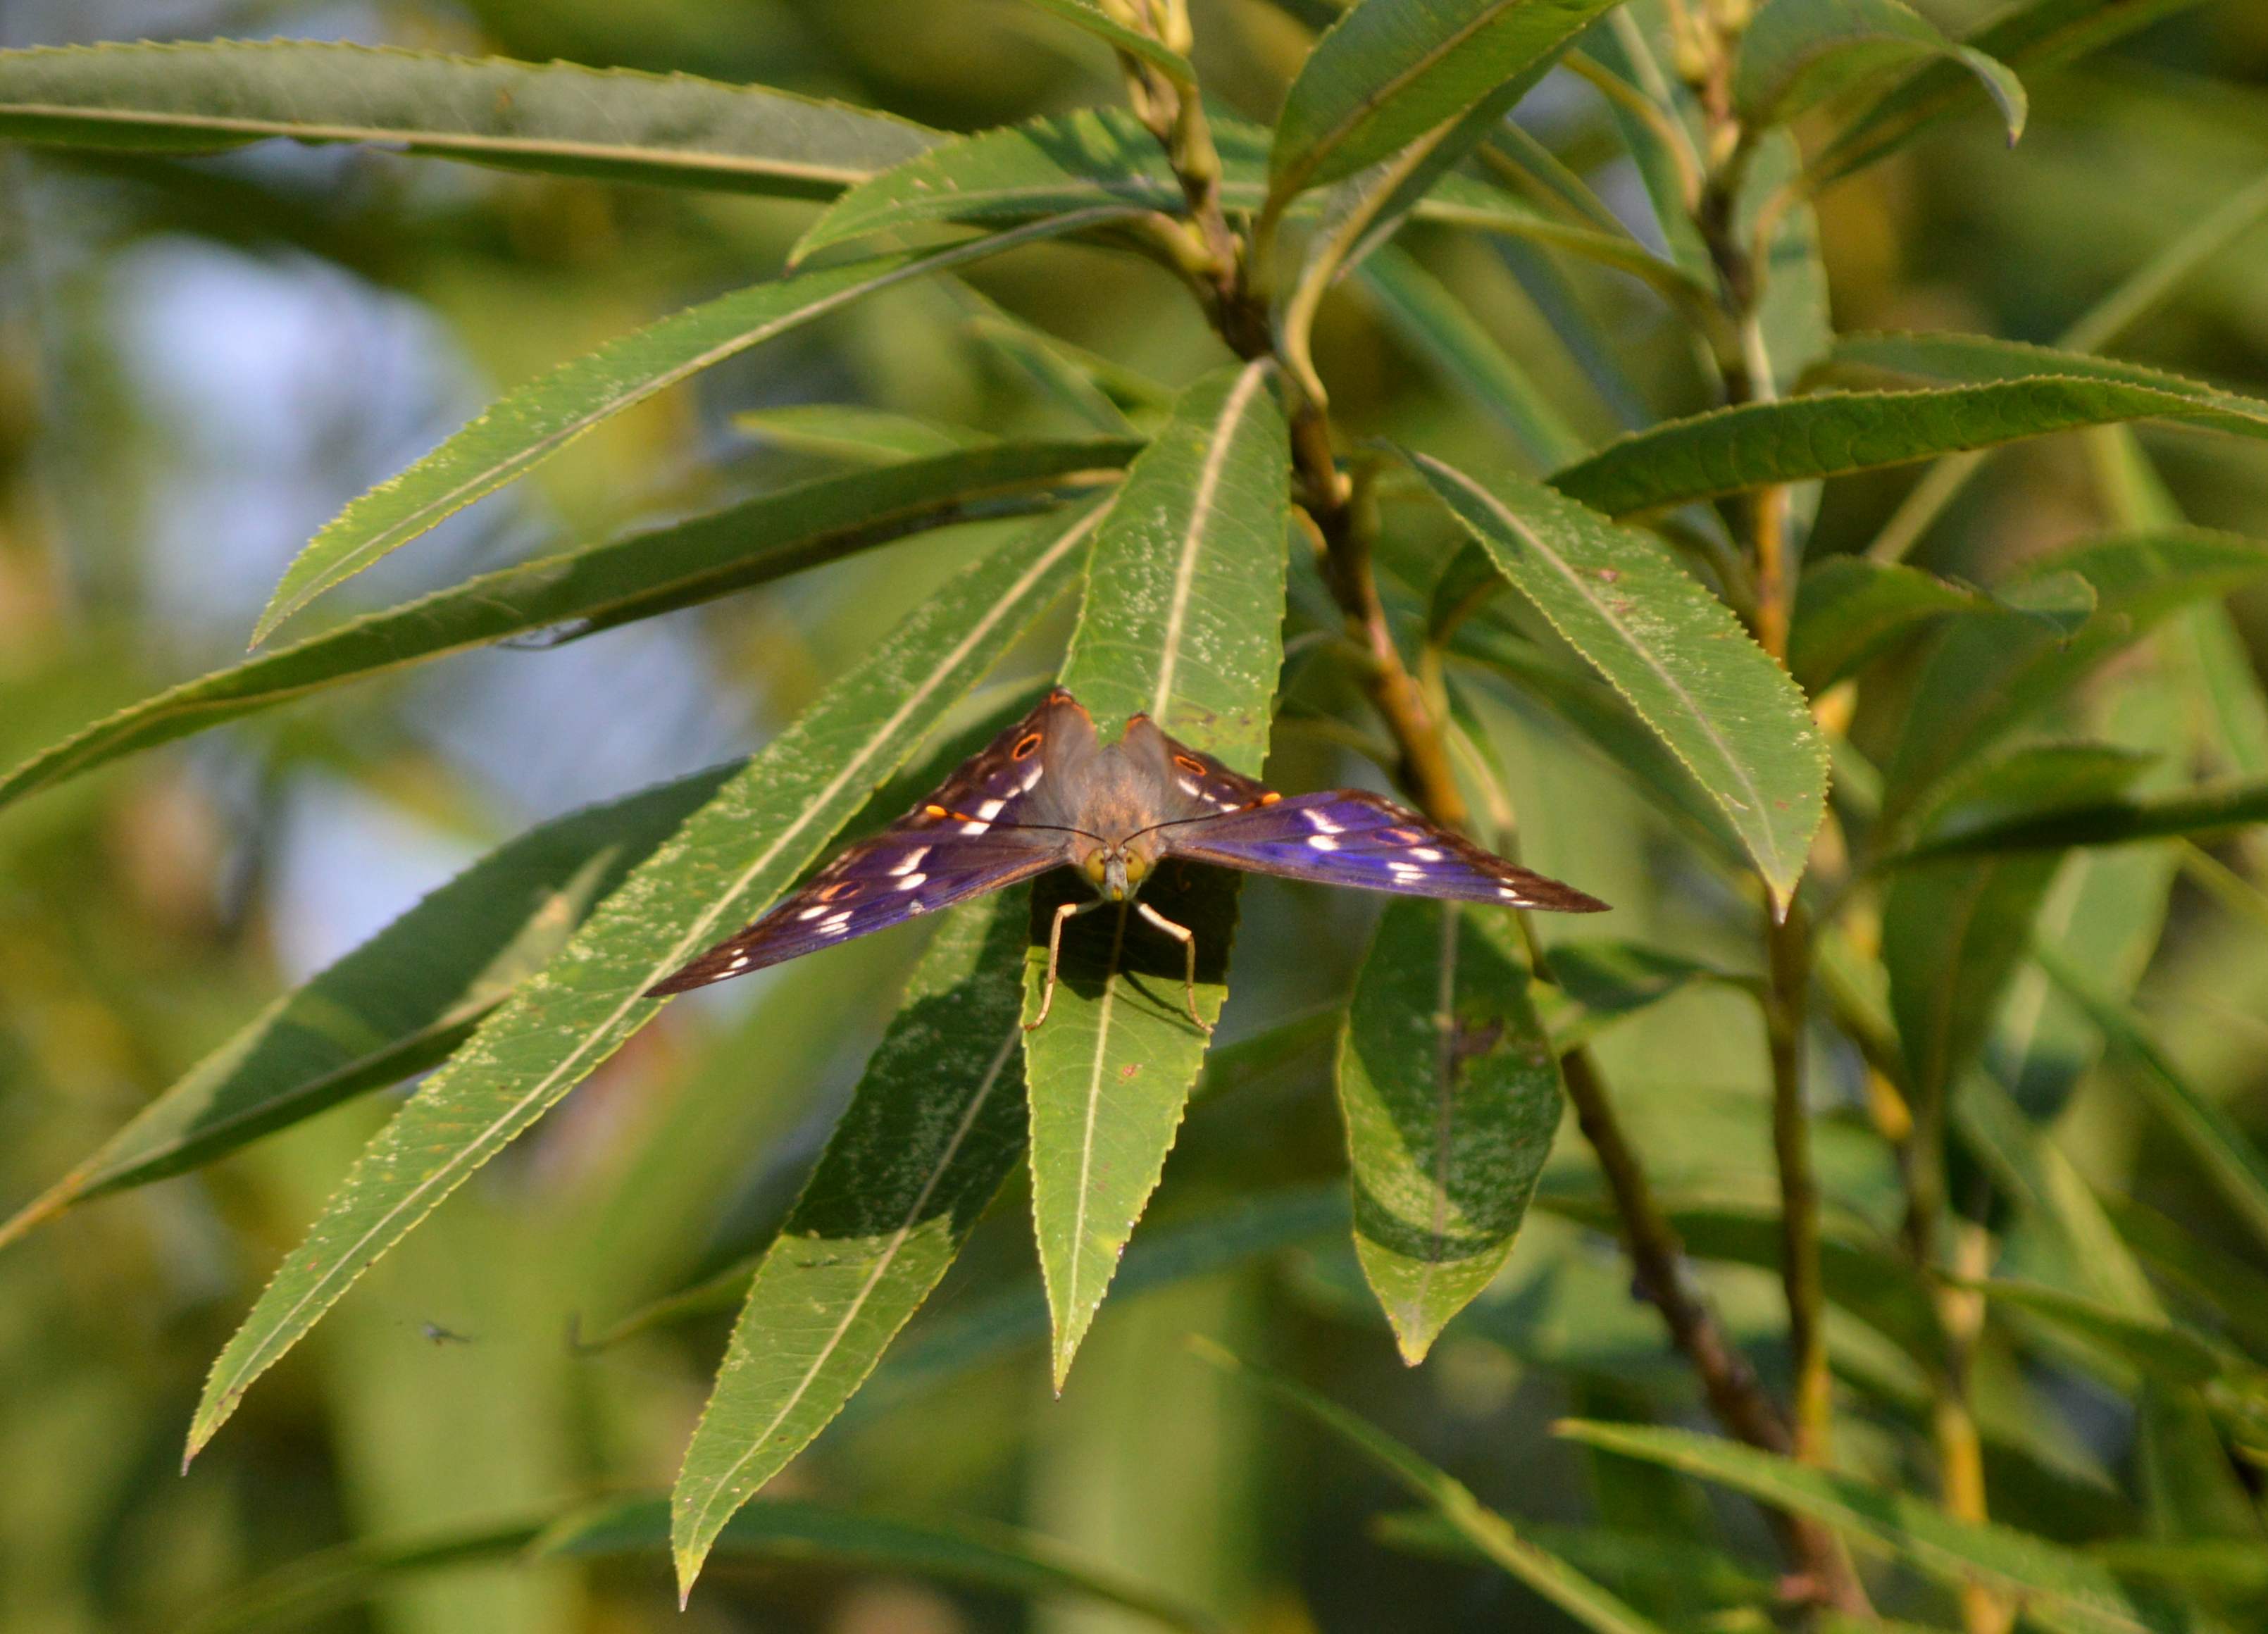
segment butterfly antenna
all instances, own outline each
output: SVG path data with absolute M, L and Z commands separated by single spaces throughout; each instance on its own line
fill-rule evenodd
M 1272 792 L 1238 806 L 1229 807 L 1219 812 L 1201 813 L 1178 819 L 1168 820 L 1147 826 L 1129 835 L 1129 840 L 1170 827 L 1216 821 L 1275 804 L 1282 797 Z
M 1109 843 L 1103 836 L 1082 828 L 1062 825 L 1025 823 L 997 819 L 987 819 L 932 804 L 924 808 L 924 813 L 932 817 L 983 825 L 986 828 L 1033 831 L 1062 832 L 1082 835 L 1104 844 Z

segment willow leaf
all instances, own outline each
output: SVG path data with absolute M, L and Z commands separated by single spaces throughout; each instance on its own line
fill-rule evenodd
M 913 975 L 905 998 L 796 1206 L 759 1265 L 676 1486 L 670 1535 L 681 1590 L 688 1591 L 703 1559 L 732 1515 L 832 1420 L 949 1266 L 1025 1148 L 1025 1110 L 1018 1080 L 1022 965 L 1028 917 L 1027 893 L 1019 889 L 955 909 Z
M 1853 1541 L 1896 1556 L 1953 1587 L 1977 1579 L 2023 1599 L 2028 1616 L 2064 1634 L 2172 1634 L 2179 1625 L 2132 1600 L 2105 1567 L 2048 1541 L 2004 1526 L 1960 1521 L 1925 1500 L 1800 1465 L 1787 1459 L 1684 1430 L 1570 1420 L 1559 1425 L 1561 1433 L 1582 1444 L 1681 1469 L 1819 1521 Z
M 374 143 L 422 154 L 513 168 L 821 199 L 917 153 L 940 137 L 920 126 L 870 110 L 688 76 L 471 58 L 332 42 L 264 40 L 175 43 L 124 43 L 0 52 L 0 139 L 144 151 L 204 152 L 276 137 L 312 144 Z
M 1341 1048 L 1336 1079 L 1350 1146 L 1355 1247 L 1365 1275 L 1386 1312 L 1405 1362 L 1418 1365 L 1446 1324 L 1491 1281 L 1508 1257 L 1561 1118 L 1557 1057 L 1528 998 L 1528 977 L 1508 916 L 1420 901 L 1395 901 L 1388 908 L 1359 982 Z
M 255 644 L 313 600 L 479 498 L 511 482 L 601 421 L 717 363 L 887 287 L 1003 252 L 1015 246 L 1094 225 L 1121 212 L 1102 210 L 1065 216 L 945 248 L 896 254 L 753 286 L 690 308 L 615 340 L 509 394 L 423 459 L 351 503 L 290 564 L 254 629 Z
M 190 1431 L 190 1454 L 211 1438 L 256 1377 L 291 1348 L 367 1268 L 469 1175 L 633 1034 L 660 1006 L 644 990 L 772 902 L 1071 578 L 1096 519 L 1092 513 L 1067 524 L 1053 519 L 1010 540 L 950 582 L 733 778 L 615 893 L 544 969 L 519 989 L 372 1143 L 214 1365 Z
M 1596 1634 L 1663 1634 L 1658 1625 L 1565 1562 L 1521 1537 L 1504 1517 L 1480 1503 L 1469 1489 L 1360 1417 L 1297 1383 L 1241 1360 L 1207 1341 L 1197 1340 L 1194 1348 L 1209 1361 L 1299 1410 L 1356 1451 L 1424 1502 L 1465 1544 Z
M 1734 76 L 1734 101 L 1745 124 L 1778 124 L 1900 67 L 1936 59 L 1955 63 L 1974 76 L 1999 110 L 2013 144 L 2021 135 L 2029 106 L 2023 85 L 2010 69 L 1979 49 L 1954 43 L 1932 23 L 1897 0 L 1772 0 L 1758 12 L 1742 36 Z
M 1554 54 L 1617 0 L 1361 0 L 1316 42 L 1286 97 L 1270 158 L 1270 198 L 1279 205 L 1304 189 L 1353 174 L 1442 123 L 1460 117 L 1501 86 Z
M 1427 456 L 1416 457 L 1417 468 L 1508 578 L 1617 690 L 1721 807 L 1778 902 L 1792 894 L 1824 809 L 1828 756 L 1801 696 L 1784 670 L 1744 634 L 1729 610 L 1691 577 L 1658 540 L 1617 526 L 1544 487 L 1506 474 L 1487 485 Z
M 1002 445 L 797 485 L 666 526 L 497 570 L 387 610 L 365 615 L 295 644 L 158 693 L 80 731 L 0 778 L 0 806 L 126 755 L 337 686 L 520 636 L 574 638 L 752 587 L 935 526 L 1052 506 L 1060 492 L 1108 480 L 1141 446 L 1130 438 Z
M 1100 534 L 1062 681 L 1089 709 L 1107 742 L 1138 712 L 1244 773 L 1256 775 L 1266 753 L 1271 703 L 1281 662 L 1289 469 L 1286 430 L 1269 364 L 1256 362 L 1215 372 L 1189 387 L 1152 445 L 1136 461 Z M 1186 1012 L 1182 949 L 1131 912 L 1108 909 L 1072 922 L 1064 936 L 1061 978 L 1048 1019 L 1027 1041 L 1035 1227 L 1055 1327 L 1054 1373 L 1059 1387 L 1160 1174 L 1208 1041 Z M 1235 911 L 1233 879 L 1167 868 L 1144 887 L 1144 902 L 1197 934 L 1199 1012 L 1209 1023 L 1219 1015 Z M 1034 946 L 1027 985 L 1027 1015 L 1036 1019 L 1044 981 L 1044 946 Z M 1079 885 L 1044 880 L 1035 892 L 1035 914 L 1045 916 Z
M 182 1173 L 364 1092 L 400 1081 L 443 1060 L 518 983 L 547 963 L 593 908 L 715 792 L 734 769 L 724 766 L 543 824 L 506 844 L 434 891 L 376 935 L 271 1006 L 157 1098 L 86 1159 L 0 1227 L 0 1245 L 84 1199 Z

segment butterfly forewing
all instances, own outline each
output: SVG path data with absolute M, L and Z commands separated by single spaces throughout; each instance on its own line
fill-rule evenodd
M 1344 887 L 1558 911 L 1598 911 L 1607 905 L 1582 892 L 1519 867 L 1376 795 L 1359 791 L 1338 791 L 1285 798 L 1165 829 L 1167 853 L 1232 868 Z
M 879 835 L 849 848 L 764 916 L 649 990 L 649 996 L 666 996 L 739 975 L 902 923 L 909 918 L 1034 877 L 1067 859 L 1063 833 L 1014 827 L 1042 782 L 1046 757 L 1042 752 L 1049 727 L 1067 699 L 1056 694 L 967 762 L 922 803 Z

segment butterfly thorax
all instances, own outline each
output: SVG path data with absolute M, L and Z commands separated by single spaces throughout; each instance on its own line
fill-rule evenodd
M 1189 814 L 1186 800 L 1175 800 L 1164 739 L 1146 718 L 1138 718 L 1117 742 L 1101 746 L 1088 733 L 1068 732 L 1050 762 L 1041 819 L 1065 827 L 1071 862 L 1102 896 L 1116 902 L 1130 899 L 1153 870 L 1164 847 L 1160 826 Z

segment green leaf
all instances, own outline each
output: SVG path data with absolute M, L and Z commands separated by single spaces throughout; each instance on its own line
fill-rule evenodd
M 2201 0 L 2032 0 L 2006 11 L 1964 38 L 1962 45 L 2014 70 L 2038 76 L 2156 21 L 2197 5 Z M 1835 140 L 1812 164 L 1814 192 L 1891 152 L 1921 129 L 1965 104 L 1970 95 L 1970 69 L 1959 63 L 1937 63 L 1928 65 L 1892 91 Z
M 1503 688 L 1515 704 L 1530 706 L 1568 731 L 1621 774 L 1712 861 L 1730 872 L 1743 870 L 1746 849 L 1720 804 L 1705 792 L 1684 762 L 1637 715 L 1621 694 L 1602 681 L 1544 655 L 1533 644 L 1510 634 L 1491 613 L 1459 627 L 1454 649 L 1461 658 L 1511 684 Z M 1468 673 L 1460 673 L 1458 682 L 1469 685 Z
M 1122 1302 L 1346 1229 L 1351 1214 L 1344 1184 L 1334 1181 L 1248 1194 L 1206 1213 L 1154 1226 L 1128 1247 L 1111 1292 Z M 985 1362 L 1051 1336 L 1051 1319 L 1043 1284 L 1037 1276 L 990 1297 L 971 1300 L 918 1329 L 895 1351 L 857 1405 L 857 1411 L 882 1413 Z
M 1197 85 L 1195 72 L 1188 59 L 1152 35 L 1130 28 L 1111 18 L 1087 0 L 1026 0 L 1029 4 L 1051 13 L 1101 39 L 1116 49 L 1157 70 L 1175 84 L 1193 91 Z
M 1358 276 L 1375 313 L 1398 335 L 1509 429 L 1538 469 L 1550 469 L 1580 456 L 1584 442 L 1540 386 L 1450 291 L 1402 247 L 1388 244 L 1365 261 Z
M 1616 0 L 1361 0 L 1315 44 L 1287 95 L 1270 156 L 1270 199 L 1279 204 L 1308 188 L 1349 176 L 1480 103 L 1500 86 L 1550 57 Z
M 2112 1355 L 2151 1378 L 2176 1387 L 2196 1387 L 2228 1375 L 2257 1375 L 2258 1372 L 2241 1357 L 2198 1334 L 2161 1319 L 2145 1319 L 2116 1309 L 2104 1303 L 2051 1287 L 1997 1277 L 1963 1284 L 1997 1305 L 2036 1315 Z
M 2154 1034 L 2146 1019 L 2053 949 L 2043 945 L 2034 948 L 2034 956 L 2058 986 L 2076 1002 L 2132 1070 L 2127 1078 L 2176 1134 L 2260 1245 L 2268 1245 L 2268 1163 L 2235 1121 L 2194 1086 Z
M 845 193 L 811 225 L 791 254 L 799 261 L 832 245 L 917 223 L 1026 221 L 1106 206 L 1178 213 L 1186 208 L 1185 197 L 1165 151 L 1145 125 L 1123 108 L 1089 108 L 950 139 Z M 1224 121 L 1213 132 L 1225 164 L 1256 176 L 1263 133 L 1235 121 Z
M 1951 856 L 2124 844 L 2175 836 L 2208 836 L 2268 821 L 2268 783 L 2249 783 L 2211 787 L 2172 795 L 2082 803 L 2030 813 L 1945 835 L 1886 860 L 1883 865 L 1896 866 Z
M 2065 696 L 2082 676 L 2186 606 L 2257 581 L 2268 570 L 2268 545 L 2198 529 L 2173 529 L 2102 541 L 2038 561 L 1999 595 L 2034 605 L 2042 588 L 2063 595 L 2049 579 L 2074 573 L 2094 588 L 2095 615 L 2071 636 L 2022 612 L 1963 619 L 1947 630 L 1922 673 L 1906 710 L 1906 724 L 1886 769 L 1885 831 L 1896 835 L 1955 769 Z M 2043 794 L 2033 806 L 2058 804 Z
M 944 248 L 896 254 L 753 286 L 687 310 L 619 338 L 505 395 L 425 457 L 354 501 L 299 553 L 284 574 L 254 630 L 255 644 L 311 600 L 476 499 L 513 480 L 603 419 L 739 352 L 889 286 L 1110 219 L 1121 212 L 1103 210 L 1071 215 Z
M 212 1369 L 189 1434 L 190 1456 L 224 1424 L 254 1379 L 283 1355 L 370 1265 L 471 1174 L 628 1039 L 660 1007 L 644 990 L 768 906 L 1068 582 L 1096 519 L 1093 513 L 1069 523 L 1052 519 L 1009 540 L 945 586 L 732 779 L 602 905 L 543 970 L 522 986 L 371 1144 L 300 1247 L 287 1258 Z
M 311 144 L 369 142 L 495 166 L 821 199 L 923 151 L 940 136 L 917 125 L 866 109 L 692 77 L 461 57 L 338 43 L 275 40 L 168 44 L 128 43 L 0 52 L 0 139 L 144 151 L 209 151 L 278 136 Z
M 2231 1335 L 2257 1359 L 2268 1361 L 2268 1277 L 2232 1254 L 2199 1239 L 2193 1231 L 2129 1198 L 2113 1196 L 2103 1201 L 2120 1236 L 2157 1276 L 2213 1313 Z M 2257 1236 L 2265 1234 L 2257 1220 L 2250 1221 Z
M 1635 432 L 1552 477 L 1554 486 L 1595 509 L 1626 516 L 1771 485 L 1893 466 L 2088 426 L 2151 418 L 2191 423 L 2250 438 L 2268 438 L 2268 403 L 2223 393 L 2156 371 L 2016 344 L 1950 336 L 1845 336 L 1835 347 L 1835 364 L 1977 382 L 1926 389 L 1829 393 L 1714 410 Z
M 997 440 L 984 433 L 915 416 L 858 405 L 808 403 L 737 412 L 731 419 L 735 429 L 790 451 L 874 464 L 885 464 L 939 456 L 993 444 Z
M 2097 607 L 2095 588 L 2083 576 L 2063 572 L 2037 583 L 2021 607 L 1903 564 L 1848 556 L 1826 557 L 1806 570 L 1800 585 L 1790 641 L 1790 668 L 1806 690 L 1815 695 L 1862 668 L 1897 641 L 1952 615 L 2014 612 L 2037 620 L 2046 634 L 2066 638 L 2085 624 Z
M 1125 464 L 1142 445 L 1128 438 L 1005 445 L 798 485 L 663 528 L 497 570 L 383 612 L 370 614 L 271 653 L 162 691 L 83 730 L 0 778 L 0 806 L 125 755 L 338 685 L 519 636 L 556 631 L 577 637 L 756 585 L 934 526 L 1055 504 L 1059 489 L 1085 485 Z
M 1559 634 L 1615 687 L 1723 809 L 1778 904 L 1786 902 L 1803 870 L 1810 841 L 1824 812 L 1828 755 L 1802 697 L 1785 671 L 1746 636 L 1730 611 L 1689 574 L 1658 540 L 1619 526 L 1542 486 L 1506 474 L 1487 485 L 1422 454 L 1413 460 L 1430 485 Z
M 1198 1634 L 1219 1634 L 1222 1625 L 1208 1615 L 1086 1562 L 1043 1536 L 1000 1526 L 917 1520 L 784 1498 L 742 1509 L 715 1541 L 718 1554 L 747 1559 L 804 1562 L 953 1582 L 1041 1601 L 1082 1600 L 1120 1608 L 1162 1625 Z M 659 1498 L 630 1498 L 607 1502 L 564 1518 L 545 1531 L 528 1551 L 531 1559 L 596 1557 L 646 1551 L 664 1545 L 670 1536 L 670 1506 Z
M 1018 1076 L 1021 969 L 1028 917 L 1027 893 L 1015 890 L 966 905 L 952 912 L 910 980 L 906 997 L 788 1220 L 760 1263 L 675 1488 L 670 1535 L 681 1591 L 688 1594 L 703 1560 L 732 1514 L 811 1441 L 862 1383 L 890 1342 L 946 1270 L 1025 1148 L 1025 1115 Z
M 247 1634 L 253 1630 L 304 1630 L 328 1613 L 363 1604 L 404 1579 L 423 1572 L 482 1563 L 508 1563 L 521 1556 L 549 1522 L 547 1517 L 447 1528 L 424 1535 L 373 1542 L 360 1540 L 306 1555 L 264 1573 L 174 1625 L 180 1634 Z
M 1881 957 L 1889 974 L 1890 1003 L 1915 1098 L 1933 1105 L 1982 1049 L 2006 986 L 2029 946 L 2032 924 L 2061 857 L 2052 852 L 1920 864 L 1896 875 L 1882 906 Z M 2051 745 L 2025 749 L 1976 769 L 1948 792 L 1932 814 L 1930 833 L 1965 827 L 1980 814 L 2116 791 L 2143 769 L 2132 754 L 2097 747 Z
M 1952 1587 L 1977 1579 L 2022 1599 L 2027 1615 L 2046 1628 L 2071 1634 L 2174 1634 L 2177 1626 L 2135 1602 L 2104 1567 L 2058 1544 L 2006 1527 L 1959 1521 L 1925 1500 L 1796 1464 L 1787 1459 L 1686 1431 L 1585 1421 L 1564 1421 L 1559 1432 L 1588 1446 L 1657 1462 L 1725 1485 L 1785 1510 L 1815 1520 L 1849 1538 L 1902 1559 Z
M 1389 904 L 1361 974 L 1343 1038 L 1336 1079 L 1349 1142 L 1355 1245 L 1364 1273 L 1388 1317 L 1405 1362 L 1417 1365 L 1450 1319 L 1490 1284 L 1508 1257 L 1561 1118 L 1557 1058 L 1527 997 L 1528 976 L 1508 916 L 1415 900 Z
M 1742 978 L 1707 963 L 1643 944 L 1614 940 L 1572 938 L 1556 942 L 1550 950 L 1548 977 L 1552 985 L 1537 989 L 1534 996 L 1557 1054 L 1563 1055 L 1587 1042 L 1612 1025 L 1691 986 L 1705 983 L 1722 983 L 1753 990 L 1758 985 L 1754 978 Z
M 1290 467 L 1285 425 L 1265 361 L 1209 374 L 1184 392 L 1169 423 L 1135 463 L 1097 539 L 1082 610 L 1061 678 L 1110 742 L 1135 713 L 1147 713 L 1167 732 L 1256 776 L 1265 756 L 1272 697 L 1281 664 Z M 1182 949 L 1122 905 L 1074 921 L 1064 935 L 1061 979 L 1046 1023 L 1027 1036 L 1035 1219 L 1056 1331 L 1053 1369 L 1058 1388 L 1160 1172 L 1208 1041 L 1186 1012 Z M 1233 880 L 1169 869 L 1144 887 L 1144 903 L 1197 933 L 1199 1014 L 1218 1018 L 1234 911 Z M 1044 981 L 1044 946 L 1035 946 L 1027 977 L 1027 1019 L 1037 1019 Z M 1058 880 L 1035 890 L 1035 912 L 1045 916 L 1083 887 Z
M 1242 1361 L 1206 1340 L 1194 1339 L 1191 1345 L 1202 1358 L 1300 1411 L 1425 1501 L 1466 1545 L 1596 1634 L 1661 1634 L 1660 1627 L 1564 1561 L 1521 1537 L 1503 1516 L 1482 1504 L 1467 1487 L 1363 1418 L 1301 1385 Z
M 80 1201 L 195 1168 L 352 1096 L 399 1081 L 438 1064 L 468 1036 L 474 1025 L 556 953 L 593 908 L 714 793 L 735 769 L 723 766 L 554 821 L 523 834 L 442 886 L 355 950 L 276 1003 L 144 1108 L 85 1161 L 0 1226 L 0 1246 Z
M 1758 12 L 1742 36 L 1734 74 L 1734 104 L 1745 126 L 1786 123 L 1822 102 L 1911 64 L 1938 58 L 1956 63 L 1974 76 L 2001 112 L 2012 145 L 2021 135 L 2028 107 L 2024 86 L 2011 70 L 1982 51 L 1949 41 L 1935 26 L 1896 0 L 1772 0 Z

